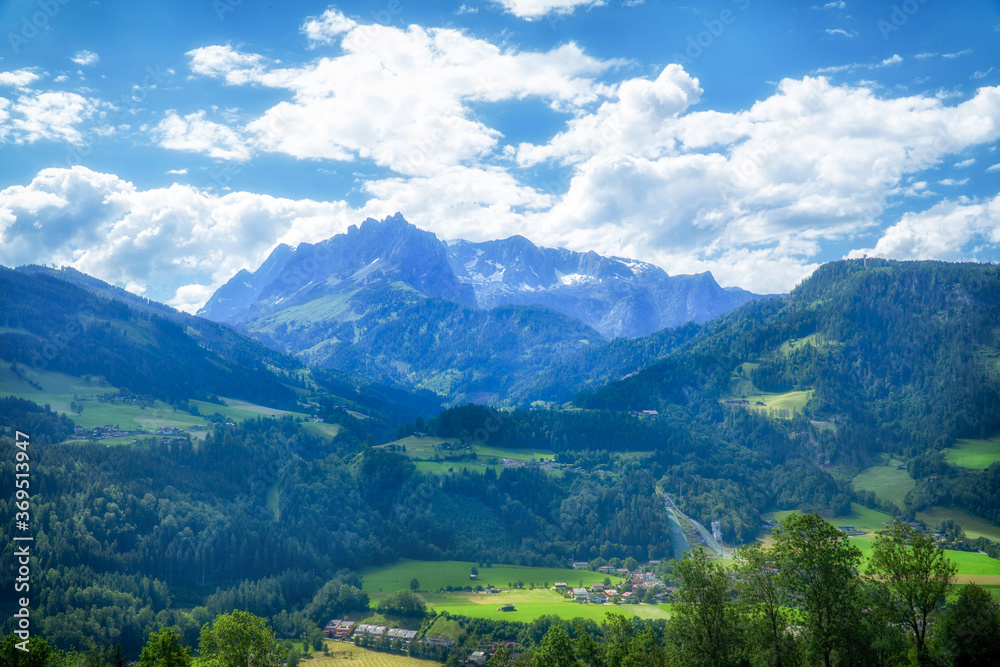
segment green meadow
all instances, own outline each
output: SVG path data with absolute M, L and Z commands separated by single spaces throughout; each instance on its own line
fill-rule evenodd
M 993 559 L 983 553 L 946 550 L 946 554 L 958 567 L 956 583 L 964 584 L 976 582 L 985 585 L 1000 585 L 1000 560 Z M 871 555 L 876 532 L 884 527 L 884 522 L 892 520 L 889 515 L 866 508 L 855 503 L 849 516 L 826 518 L 833 526 L 850 525 L 869 532 L 865 535 L 849 538 L 851 543 L 860 549 L 863 559 L 863 567 L 867 565 Z M 779 521 L 794 511 L 781 511 L 767 515 Z M 770 538 L 764 543 L 771 543 Z M 952 514 L 947 518 L 955 518 Z
M 469 443 L 469 448 L 443 449 L 442 445 L 459 447 L 460 441 L 456 438 L 442 438 L 427 436 L 411 436 L 378 446 L 385 447 L 392 445 L 405 447 L 405 454 L 415 462 L 418 472 L 444 474 L 460 472 L 463 468 L 480 473 L 491 467 L 498 475 L 503 471 L 502 459 L 508 459 L 523 462 L 550 460 L 555 459 L 552 451 L 527 449 L 506 449 L 473 443 Z M 549 474 L 559 476 L 564 471 L 552 469 Z M 474 453 L 476 458 L 470 458 Z
M 554 615 L 567 620 L 581 618 L 601 623 L 609 612 L 649 619 L 666 618 L 670 616 L 670 604 L 658 605 L 634 604 L 623 605 L 578 603 L 555 591 L 541 589 L 532 591 L 516 591 L 494 594 L 460 593 L 422 594 L 433 611 L 484 619 L 529 622 L 546 615 Z M 515 611 L 499 611 L 501 606 L 514 604 Z
M 514 582 L 522 581 L 526 590 L 532 585 L 538 588 L 553 585 L 557 582 L 565 582 L 572 587 L 602 582 L 606 575 L 588 570 L 575 570 L 567 568 L 526 567 L 522 566 L 494 564 L 490 567 L 478 567 L 476 563 L 456 561 L 425 561 L 405 560 L 395 564 L 362 570 L 363 588 L 374 600 L 400 589 L 409 589 L 411 579 L 416 578 L 419 583 L 419 590 L 434 592 L 447 587 L 484 586 L 492 585 L 497 588 L 506 588 Z M 473 567 L 478 568 L 478 580 L 471 580 L 469 576 Z M 612 576 L 612 581 L 620 581 Z
M 971 538 L 985 537 L 990 540 L 1000 542 L 1000 527 L 988 523 L 959 508 L 936 506 L 917 513 L 917 519 L 927 524 L 929 528 L 936 529 L 942 520 L 951 519 L 961 526 L 967 536 Z
M 958 441 L 950 448 L 946 450 L 944 459 L 955 466 L 979 470 L 983 470 L 993 463 L 1000 460 L 1000 436 L 985 440 L 964 439 Z
M 856 475 L 852 481 L 853 487 L 858 490 L 872 491 L 880 500 L 892 502 L 903 509 L 906 494 L 915 487 L 916 483 L 909 475 L 902 461 L 893 459 L 882 465 L 869 467 Z
M 856 503 L 852 503 L 851 512 L 847 515 L 824 519 L 835 526 L 850 525 L 867 532 L 873 532 L 884 529 L 886 522 L 892 519 L 889 515 L 870 509 Z M 791 514 L 798 513 L 798 510 L 786 510 L 768 513 L 761 516 L 776 521 L 780 521 Z

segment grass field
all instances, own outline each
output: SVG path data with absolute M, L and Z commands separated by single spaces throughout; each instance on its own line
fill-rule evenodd
M 902 461 L 892 459 L 884 465 L 868 467 L 853 478 L 852 483 L 854 489 L 872 491 L 881 500 L 892 502 L 903 509 L 906 494 L 915 487 L 916 483 L 909 475 L 905 468 L 899 470 Z
M 834 526 L 850 525 L 867 532 L 873 532 L 883 529 L 886 522 L 892 519 L 889 515 L 870 509 L 856 503 L 851 503 L 852 511 L 848 515 L 825 519 Z M 796 513 L 797 510 L 772 512 L 762 515 L 764 518 L 779 521 L 791 514 Z
M 530 622 L 544 615 L 555 615 L 565 619 L 582 618 L 599 622 L 604 621 L 608 612 L 643 618 L 668 618 L 670 605 L 652 605 L 636 604 L 624 605 L 602 604 L 581 604 L 566 598 L 557 592 L 545 589 L 513 591 L 498 594 L 452 593 L 424 594 L 434 611 L 485 619 Z M 514 604 L 516 611 L 498 611 L 499 606 Z
M 973 538 L 983 537 L 1000 543 L 1000 528 L 984 521 L 959 508 L 935 506 L 925 511 L 917 513 L 917 519 L 927 524 L 929 528 L 935 529 L 943 519 L 952 519 L 962 527 L 968 537 Z
M 478 580 L 469 580 L 471 569 L 477 563 L 454 561 L 422 561 L 406 560 L 392 565 L 362 570 L 363 588 L 372 598 L 376 599 L 400 589 L 409 589 L 410 579 L 417 578 L 420 591 L 437 591 L 448 586 L 459 587 L 482 585 L 485 589 L 490 584 L 497 588 L 507 588 L 511 582 L 522 581 L 527 589 L 532 583 L 537 587 L 544 587 L 546 581 L 550 587 L 558 580 L 577 587 L 581 581 L 586 585 L 603 581 L 606 575 L 586 570 L 575 570 L 567 568 L 549 568 L 494 564 L 490 567 L 478 567 Z
M 373 651 L 355 646 L 351 643 L 343 642 L 327 641 L 326 645 L 330 655 L 326 656 L 321 652 L 317 652 L 300 663 L 304 667 L 439 667 L 440 663 L 433 661 L 416 659 L 411 657 Z
M 977 583 L 984 585 L 1000 585 L 1000 561 L 981 553 L 947 550 L 946 555 L 959 567 L 955 582 L 960 584 Z M 850 538 L 850 542 L 861 550 L 863 559 L 863 568 L 866 566 L 871 554 L 875 537 L 874 531 L 881 529 L 885 521 L 892 519 L 887 515 L 867 508 L 853 503 L 850 516 L 825 519 L 834 526 L 845 525 L 852 525 L 860 529 L 870 531 L 867 535 Z M 777 521 L 793 512 L 783 511 L 770 514 Z M 764 544 L 769 544 L 772 540 L 766 539 Z
M 786 411 L 790 415 L 801 411 L 812 397 L 814 390 L 803 390 L 777 394 L 768 394 L 764 393 L 755 395 L 751 395 L 746 397 L 750 402 L 750 408 L 762 411 L 776 410 L 779 411 Z M 756 402 L 763 402 L 765 406 L 756 406 Z
M 945 451 L 945 460 L 954 465 L 961 467 L 980 470 L 987 468 L 993 462 L 1000 461 L 1000 436 L 986 440 L 976 440 L 970 439 L 958 440 L 954 446 Z
M 406 447 L 405 455 L 415 461 L 418 472 L 446 474 L 450 472 L 459 472 L 464 468 L 481 473 L 491 467 L 498 475 L 503 469 L 501 462 L 504 458 L 524 462 L 550 460 L 554 458 L 552 451 L 521 449 L 506 449 L 471 443 L 468 449 L 442 449 L 441 444 L 456 445 L 461 441 L 455 438 L 422 437 L 410 436 L 379 446 L 384 447 L 391 445 Z M 446 460 L 474 454 L 477 456 L 474 460 Z M 563 470 L 549 470 L 549 475 L 560 476 Z

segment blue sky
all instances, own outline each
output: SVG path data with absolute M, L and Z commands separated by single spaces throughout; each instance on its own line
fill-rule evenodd
M 537 243 L 649 260 L 674 274 L 712 270 L 720 282 L 763 292 L 787 291 L 824 261 L 865 254 L 910 259 L 998 261 L 1000 251 L 1000 2 L 807 2 L 732 0 L 698 3 L 560 0 L 301 2 L 215 0 L 144 3 L 39 0 L 0 2 L 0 263 L 68 265 L 178 307 L 193 311 L 241 267 L 255 268 L 277 243 L 316 242 L 368 218 L 400 213 L 440 237 L 479 240 L 523 234 Z

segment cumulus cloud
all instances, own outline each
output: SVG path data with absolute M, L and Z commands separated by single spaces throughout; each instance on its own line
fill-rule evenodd
M 502 134 L 476 119 L 471 104 L 538 97 L 556 108 L 574 108 L 595 102 L 612 91 L 595 78 L 621 62 L 594 59 L 572 42 L 547 52 L 507 50 L 453 29 L 400 28 L 349 23 L 329 11 L 304 29 L 318 42 L 339 40 L 341 55 L 324 57 L 296 68 L 278 68 L 259 55 L 240 52 L 225 44 L 191 50 L 191 71 L 223 80 L 228 85 L 252 84 L 288 90 L 291 96 L 235 130 L 252 150 L 287 154 L 297 158 L 345 161 L 365 159 L 404 175 L 427 177 L 464 163 L 474 162 L 497 149 Z M 215 143 L 201 142 L 203 153 L 218 149 Z M 197 142 L 186 142 L 187 150 L 197 150 Z M 167 117 L 170 127 L 178 126 L 177 118 Z
M 204 110 L 181 117 L 174 111 L 168 111 L 166 116 L 158 125 L 156 129 L 162 147 L 175 150 L 203 153 L 213 158 L 229 160 L 244 161 L 250 158 L 250 150 L 240 135 L 228 126 L 207 120 Z
M 321 16 L 308 19 L 303 25 L 301 30 L 307 37 L 311 45 L 331 44 L 340 36 L 357 26 L 357 22 L 348 18 L 340 11 L 332 7 L 326 10 Z
M 28 87 L 39 79 L 40 75 L 35 71 L 31 69 L 18 69 L 20 70 L 0 72 L 0 86 L 7 86 L 21 88 Z
M 550 210 L 540 213 L 535 227 L 580 249 L 599 247 L 608 252 L 658 261 L 674 272 L 678 266 L 714 267 L 720 276 L 745 277 L 756 289 L 788 290 L 777 282 L 808 271 L 824 240 L 843 239 L 880 225 L 885 211 L 894 198 L 922 193 L 912 176 L 940 164 L 947 156 L 1000 138 L 1000 88 L 982 88 L 970 100 L 951 106 L 934 97 L 879 98 L 871 88 L 832 85 L 826 78 L 781 81 L 775 94 L 742 111 L 726 113 L 680 109 L 676 114 L 646 116 L 647 126 L 631 130 L 646 141 L 622 141 L 622 132 L 600 131 L 618 101 L 608 102 L 592 115 L 576 118 L 547 144 L 520 146 L 517 157 L 526 164 L 552 159 L 574 167 L 567 191 Z M 752 261 L 761 261 L 766 270 L 748 271 Z M 740 274 L 730 270 L 737 255 L 740 259 Z M 628 123 L 616 123 L 617 128 L 632 128 Z
M 83 137 L 82 125 L 97 114 L 101 106 L 99 101 L 69 92 L 48 92 L 26 91 L 13 101 L 0 97 L 0 144 L 7 141 L 19 144 L 47 141 L 61 141 L 76 144 L 82 143 Z
M 974 252 L 970 252 L 969 245 L 988 244 L 994 247 L 1000 243 L 1000 195 L 991 200 L 976 202 L 946 200 L 925 211 L 905 214 L 899 222 L 886 229 L 874 248 L 853 250 L 850 257 L 859 257 L 866 254 L 899 259 L 929 259 L 951 261 L 970 259 Z
M 0 264 L 13 265 L 35 262 L 69 265 L 98 278 L 142 292 L 148 297 L 191 310 L 196 309 L 211 292 L 241 268 L 258 265 L 277 242 L 314 242 L 344 231 L 349 224 L 357 224 L 359 215 L 344 203 L 284 199 L 238 191 L 221 197 L 182 184 L 145 191 L 114 175 L 95 172 L 82 167 L 43 170 L 28 185 L 8 187 L 0 192 Z

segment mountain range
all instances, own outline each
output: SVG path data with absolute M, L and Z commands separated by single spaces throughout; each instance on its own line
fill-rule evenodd
M 646 262 L 536 246 L 522 235 L 489 242 L 442 241 L 430 232 L 418 229 L 397 213 L 380 221 L 372 219 L 318 244 L 278 245 L 256 271 L 241 270 L 211 297 L 198 315 L 235 327 L 269 345 L 317 366 L 338 369 L 409 388 L 427 388 L 451 401 L 474 400 L 489 402 L 526 397 L 517 387 L 554 364 L 618 338 L 637 338 L 688 322 L 704 322 L 760 296 L 738 288 L 722 289 L 709 272 L 692 276 L 673 276 Z

